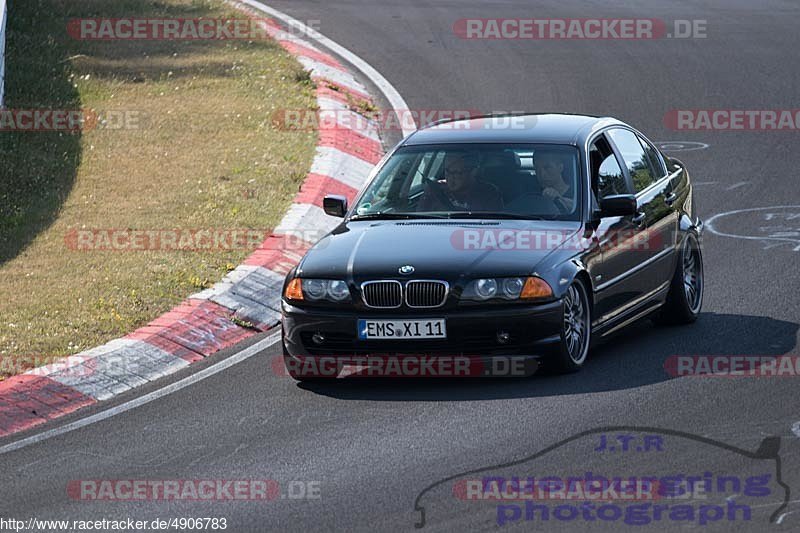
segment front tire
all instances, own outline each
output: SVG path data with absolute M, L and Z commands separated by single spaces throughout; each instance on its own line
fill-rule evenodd
M 695 322 L 698 318 L 703 301 L 704 285 L 704 273 L 702 256 L 698 240 L 695 234 L 690 232 L 682 244 L 675 272 L 673 276 L 667 298 L 659 313 L 655 317 L 655 321 L 660 324 L 689 324 Z
M 553 361 L 556 371 L 562 373 L 572 373 L 581 369 L 587 357 L 591 340 L 591 309 L 586 288 L 581 281 L 575 280 L 565 293 L 563 309 L 563 318 L 559 344 Z

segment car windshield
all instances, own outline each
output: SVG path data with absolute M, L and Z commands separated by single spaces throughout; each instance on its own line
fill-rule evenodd
M 574 146 L 547 144 L 460 144 L 456 145 L 428 145 L 404 147 L 391 156 L 357 200 L 353 219 L 406 218 L 505 218 L 579 220 L 580 214 L 580 197 L 578 153 Z

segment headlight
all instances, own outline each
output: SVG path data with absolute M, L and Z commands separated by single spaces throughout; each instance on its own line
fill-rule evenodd
M 327 292 L 328 284 L 327 280 L 306 279 L 302 281 L 302 285 L 304 296 L 310 300 L 319 300 L 324 298 Z
M 284 296 L 287 300 L 316 302 L 321 301 L 330 301 L 339 303 L 351 300 L 349 288 L 346 282 L 341 280 L 305 279 L 299 278 L 294 278 L 287 286 Z
M 496 278 L 485 278 L 473 280 L 467 284 L 461 296 L 462 300 L 483 301 L 493 300 L 498 301 L 526 301 L 550 298 L 553 294 L 551 287 L 543 279 L 533 276 L 532 277 Z
M 480 279 L 475 282 L 475 291 L 477 296 L 481 299 L 487 299 L 491 298 L 495 296 L 497 292 L 497 281 L 494 279 Z
M 328 294 L 330 298 L 338 302 L 344 301 L 350 298 L 350 294 L 349 289 L 346 282 L 339 280 L 331 280 L 328 285 Z
M 504 280 L 502 285 L 503 289 L 503 295 L 508 298 L 515 299 L 519 297 L 524 285 L 524 280 L 521 278 L 508 278 Z

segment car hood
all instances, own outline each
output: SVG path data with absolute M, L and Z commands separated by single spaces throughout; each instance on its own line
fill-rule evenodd
M 409 220 L 405 221 L 352 221 L 344 223 L 312 247 L 298 267 L 298 274 L 303 277 L 339 278 L 354 281 L 381 278 L 404 278 L 399 272 L 400 267 L 410 265 L 415 269 L 408 277 L 418 279 L 456 279 L 460 277 L 503 276 L 524 276 L 535 272 L 544 259 L 561 248 L 560 243 L 573 237 L 581 228 L 580 222 L 558 221 L 498 221 Z

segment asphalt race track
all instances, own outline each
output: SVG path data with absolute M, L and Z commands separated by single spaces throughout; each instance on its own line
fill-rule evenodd
M 617 451 L 615 463 L 640 473 L 762 471 L 776 466 L 755 454 L 745 455 L 697 438 L 704 437 L 740 450 L 756 451 L 766 437 L 779 437 L 780 469 L 788 494 L 775 485 L 748 522 L 721 520 L 701 526 L 663 519 L 639 530 L 673 530 L 700 526 L 715 531 L 800 530 L 800 419 L 800 377 L 760 378 L 671 378 L 663 367 L 670 355 L 799 355 L 800 321 L 800 201 L 798 131 L 673 131 L 664 126 L 663 116 L 674 109 L 796 109 L 800 67 L 799 5 L 791 0 L 688 2 L 681 0 L 638 2 L 521 1 L 435 0 L 273 0 L 269 4 L 302 21 L 319 20 L 321 32 L 366 60 L 396 87 L 411 109 L 576 112 L 614 116 L 639 128 L 652 139 L 666 143 L 702 142 L 707 148 L 667 152 L 684 161 L 696 183 L 695 195 L 702 219 L 715 218 L 714 229 L 703 234 L 706 292 L 703 314 L 693 327 L 659 328 L 643 320 L 594 350 L 583 372 L 566 376 L 538 375 L 528 379 L 454 380 L 350 380 L 330 385 L 300 385 L 272 369 L 279 345 L 191 386 L 98 423 L 0 455 L 0 515 L 59 519 L 226 517 L 229 531 L 408 531 L 421 521 L 416 503 L 424 507 L 427 530 L 497 530 L 498 505 L 454 499 L 453 482 L 435 483 L 484 467 L 501 476 L 518 460 L 516 475 L 569 475 L 575 467 L 602 469 L 593 453 L 601 434 L 648 435 L 660 427 L 686 433 L 666 437 L 662 449 Z M 462 40 L 452 32 L 456 19 L 506 17 L 566 18 L 611 17 L 707 20 L 708 38 L 588 41 Z M 272 501 L 164 502 L 83 501 L 69 496 L 68 482 L 89 479 L 267 479 L 279 482 L 281 495 Z M 507 528 L 619 531 L 623 526 L 613 520 L 530 522 L 508 510 Z M 599 429 L 540 456 L 535 453 L 579 433 Z M 766 239 L 777 232 L 790 236 L 780 241 Z M 777 508 L 780 524 L 766 523 Z M 200 364 L 206 366 L 226 357 L 231 351 Z

